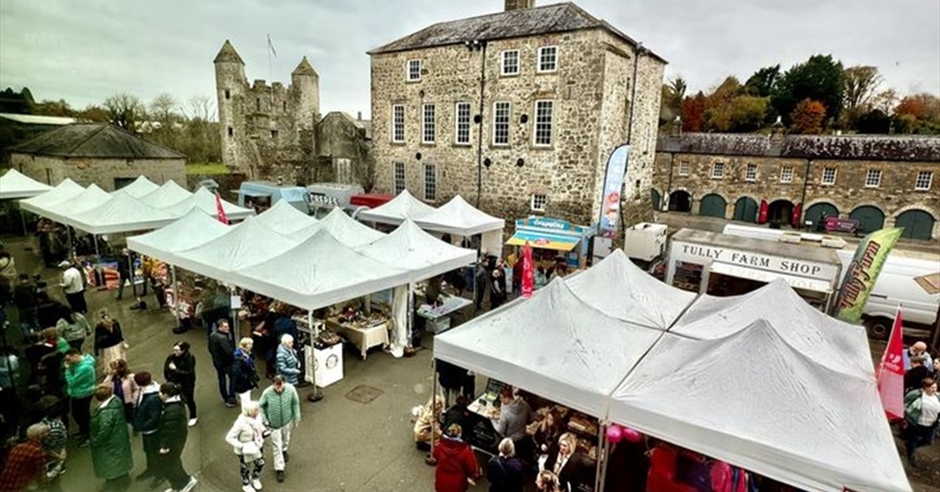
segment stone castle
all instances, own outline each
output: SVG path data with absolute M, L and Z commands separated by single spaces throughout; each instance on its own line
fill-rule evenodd
M 285 87 L 281 82 L 268 83 L 259 79 L 249 84 L 245 70 L 245 63 L 227 39 L 214 60 L 223 162 L 230 170 L 245 173 L 251 179 L 282 181 L 301 185 L 318 181 L 343 181 L 366 185 L 371 179 L 367 163 L 370 158 L 369 123 L 338 112 L 329 114 L 321 119 L 318 74 L 305 56 L 291 74 L 291 84 Z

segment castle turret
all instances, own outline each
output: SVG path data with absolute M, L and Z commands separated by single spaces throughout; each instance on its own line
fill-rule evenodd
M 238 135 L 245 131 L 245 125 L 237 105 L 242 103 L 245 94 L 248 90 L 248 84 L 245 72 L 245 64 L 230 42 L 226 40 L 214 60 L 216 82 L 218 115 L 221 134 L 223 163 L 228 166 L 233 167 L 237 166 L 238 152 L 237 139 L 245 135 Z
M 305 56 L 291 74 L 291 88 L 296 96 L 294 109 L 297 121 L 301 130 L 313 130 L 320 118 L 319 107 L 319 76 Z

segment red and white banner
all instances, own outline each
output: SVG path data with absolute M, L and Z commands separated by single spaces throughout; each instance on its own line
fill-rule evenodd
M 903 392 L 904 386 L 903 343 L 902 339 L 903 333 L 901 310 L 899 306 L 885 353 L 884 353 L 876 373 L 878 390 L 886 413 L 889 420 L 904 418 Z
M 522 273 L 521 292 L 523 298 L 530 298 L 534 290 L 534 269 L 532 255 L 532 250 L 527 240 L 523 248 L 523 253 L 521 261 L 523 262 Z
M 229 222 L 225 214 L 224 210 L 219 193 L 216 190 L 215 194 L 218 220 L 224 224 L 228 225 Z

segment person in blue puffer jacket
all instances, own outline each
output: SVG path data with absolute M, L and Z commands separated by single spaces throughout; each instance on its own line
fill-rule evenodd
M 281 336 L 281 342 L 278 347 L 276 353 L 276 370 L 277 374 L 283 377 L 286 382 L 292 385 L 298 385 L 300 378 L 300 361 L 296 350 L 293 348 L 294 340 L 293 336 L 289 334 L 285 334 Z

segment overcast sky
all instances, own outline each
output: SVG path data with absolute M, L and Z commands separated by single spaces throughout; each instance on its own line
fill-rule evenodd
M 338 110 L 369 115 L 369 58 L 364 52 L 437 22 L 501 11 L 503 0 L 230 0 L 222 1 L 4 0 L 0 5 L 0 88 L 28 86 L 36 99 L 64 99 L 77 108 L 102 101 L 114 93 L 129 92 L 147 101 L 164 91 L 183 101 L 196 94 L 215 97 L 212 61 L 225 39 L 230 39 L 247 65 L 247 78 L 289 81 L 289 74 L 305 54 L 320 74 L 321 112 Z M 669 61 L 666 78 L 682 75 L 692 91 L 711 88 L 729 74 L 743 80 L 761 66 L 780 63 L 784 69 L 817 53 L 832 54 L 847 66 L 861 64 L 877 65 L 884 77 L 884 87 L 893 87 L 903 94 L 922 91 L 940 94 L 940 2 L 933 0 L 581 0 L 576 3 L 596 17 L 604 18 Z M 270 34 L 277 54 L 270 67 L 266 35 Z M 537 6 L 556 2 L 537 0 Z

